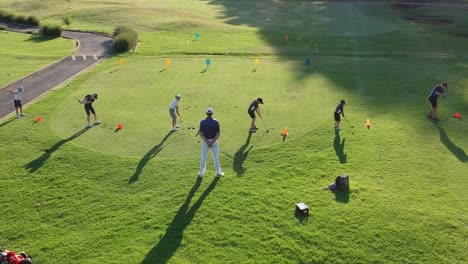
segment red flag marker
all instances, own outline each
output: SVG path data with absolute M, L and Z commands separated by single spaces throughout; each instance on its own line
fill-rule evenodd
M 37 116 L 36 118 L 36 122 L 40 122 L 42 120 L 40 116 Z
M 461 114 L 458 112 L 457 111 L 454 115 L 454 117 L 458 119 L 461 118 Z
M 120 129 L 118 130 L 123 129 L 123 125 L 119 123 L 117 126 L 117 129 Z

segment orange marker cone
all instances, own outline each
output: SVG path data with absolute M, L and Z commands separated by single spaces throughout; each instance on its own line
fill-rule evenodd
M 36 122 L 40 122 L 42 120 L 40 116 L 37 116 L 36 118 Z
M 118 130 L 123 129 L 123 125 L 119 123 L 117 126 L 117 128 Z
M 371 126 L 371 122 L 370 119 L 367 119 L 366 124 L 366 125 L 369 130 Z
M 288 128 L 286 127 L 284 127 L 283 131 L 282 136 L 288 136 Z

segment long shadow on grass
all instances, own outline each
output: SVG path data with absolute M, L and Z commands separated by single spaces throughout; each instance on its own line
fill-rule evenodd
M 180 246 L 184 231 L 191 222 L 199 208 L 200 208 L 203 202 L 215 187 L 219 180 L 219 178 L 215 178 L 209 186 L 192 206 L 189 210 L 189 205 L 195 193 L 198 189 L 201 183 L 201 179 L 197 177 L 197 181 L 190 191 L 185 201 L 180 208 L 166 231 L 163 237 L 159 240 L 158 244 L 149 251 L 141 263 L 155 264 L 156 263 L 167 263 Z
M 64 144 L 77 138 L 86 132 L 89 128 L 86 128 L 88 127 L 82 129 L 73 135 L 66 139 L 61 140 L 54 144 L 51 148 L 44 150 L 46 152 L 38 158 L 32 161 L 25 165 L 25 168 L 30 171 L 29 172 L 29 173 L 33 173 L 34 172 L 43 166 L 45 162 L 49 159 L 52 154 L 60 148 Z
M 334 149 L 339 160 L 341 164 L 343 164 L 347 162 L 347 156 L 344 152 L 345 142 L 345 138 L 341 141 L 339 132 L 337 131 L 335 131 L 334 144 Z
M 450 139 L 443 128 L 438 125 L 440 124 L 435 123 L 436 128 L 439 130 L 440 136 L 440 141 L 451 151 L 454 156 L 458 158 L 461 162 L 468 162 L 468 157 L 463 149 L 455 145 Z
M 241 146 L 237 152 L 235 153 L 233 161 L 233 169 L 237 174 L 238 175 L 243 175 L 246 170 L 243 166 L 243 164 L 247 158 L 248 155 L 253 146 L 250 146 L 250 148 L 248 148 L 252 134 L 253 133 L 249 133 L 247 138 L 245 144 Z
M 128 183 L 134 183 L 138 181 L 139 177 L 141 174 L 143 169 L 149 161 L 153 158 L 163 149 L 163 145 L 167 139 L 171 136 L 174 131 L 171 130 L 162 140 L 159 144 L 156 145 L 143 156 L 138 165 L 135 171 L 135 172 L 129 180 Z
M 16 120 L 16 118 L 12 118 L 14 119 L 11 119 L 1 124 L 0 123 L 0 127 L 2 127 L 6 125 L 15 120 Z

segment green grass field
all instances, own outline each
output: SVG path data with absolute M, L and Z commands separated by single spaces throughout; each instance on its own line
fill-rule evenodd
M 0 242 L 5 248 L 28 251 L 38 264 L 66 259 L 67 263 L 462 263 L 468 262 L 467 166 L 468 134 L 468 90 L 466 40 L 467 8 L 429 5 L 411 9 L 398 9 L 389 5 L 341 3 L 322 4 L 292 1 L 147 1 L 0 1 L 0 7 L 35 15 L 48 22 L 59 21 L 64 11 L 72 17 L 74 28 L 110 31 L 122 18 L 141 32 L 141 43 L 135 54 L 124 54 L 125 64 L 119 65 L 119 56 L 111 57 L 72 80 L 69 85 L 75 95 L 82 96 L 95 91 L 101 96 L 94 105 L 103 124 L 85 130 L 85 112 L 66 88 L 58 87 L 26 108 L 27 119 L 4 118 L 0 124 L 2 147 L 0 166 L 1 203 L 5 213 L 0 225 Z M 198 125 L 208 104 L 212 106 L 221 125 L 220 160 L 226 175 L 217 181 L 211 159 L 204 180 L 197 182 L 200 149 L 195 131 L 186 128 Z M 430 106 L 427 97 L 431 87 L 443 80 L 449 83 L 446 99 L 439 98 L 439 122 L 433 123 L 424 118 Z M 249 136 L 247 107 L 258 95 L 264 98 L 262 109 L 265 124 L 258 120 L 259 131 Z M 349 195 L 337 195 L 324 189 L 342 172 L 350 175 L 351 189 Z M 180 93 L 180 131 L 171 134 L 168 107 L 175 93 Z M 343 121 L 341 133 L 334 133 L 332 112 L 341 98 L 346 98 L 345 113 L 353 128 Z M 450 16 L 452 23 L 442 25 L 411 22 L 402 16 Z M 309 218 L 294 213 L 294 204 L 303 201 L 312 208 Z M 284 141 L 280 134 L 284 126 L 289 128 L 289 135 Z M 303 66 L 306 56 L 313 58 L 311 68 Z M 205 70 L 205 58 L 211 58 L 212 68 Z M 172 65 L 166 70 L 164 58 L 172 58 Z M 373 122 L 370 130 L 365 127 L 367 117 Z M 12 71 L 21 67 L 21 63 L 13 61 Z M 464 117 L 459 120 L 451 116 L 458 111 Z M 254 60 L 261 60 L 258 69 L 254 72 Z M 16 46 L 17 39 L 2 40 Z M 42 116 L 42 122 L 33 123 L 35 116 Z M 123 124 L 123 130 L 115 131 L 118 122 Z M 195 31 L 201 33 L 200 40 L 194 40 Z M 317 43 L 321 54 L 313 54 Z M 287 33 L 290 39 L 286 44 L 283 38 Z M 35 49 L 28 46 L 18 50 Z
M 2 63 L 0 63 L 0 87 L 19 79 L 43 68 L 59 59 L 68 55 L 73 51 L 74 45 L 73 41 L 61 38 L 53 39 L 47 37 L 35 36 L 7 31 L 0 31 L 0 55 Z

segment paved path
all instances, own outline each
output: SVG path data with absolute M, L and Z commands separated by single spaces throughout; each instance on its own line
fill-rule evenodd
M 22 79 L 0 89 L 0 119 L 10 113 L 15 111 L 13 103 L 13 98 L 9 93 L 8 88 L 15 90 L 20 86 L 24 86 L 25 92 L 22 98 L 22 103 L 24 105 L 56 86 L 62 83 L 87 68 L 92 66 L 111 53 L 111 48 L 112 38 L 105 36 L 91 33 L 68 31 L 63 31 L 62 36 L 74 39 L 79 42 L 79 47 L 75 54 L 67 57 L 51 65 Z M 19 31 L 36 30 L 38 29 L 9 25 L 10 28 Z

